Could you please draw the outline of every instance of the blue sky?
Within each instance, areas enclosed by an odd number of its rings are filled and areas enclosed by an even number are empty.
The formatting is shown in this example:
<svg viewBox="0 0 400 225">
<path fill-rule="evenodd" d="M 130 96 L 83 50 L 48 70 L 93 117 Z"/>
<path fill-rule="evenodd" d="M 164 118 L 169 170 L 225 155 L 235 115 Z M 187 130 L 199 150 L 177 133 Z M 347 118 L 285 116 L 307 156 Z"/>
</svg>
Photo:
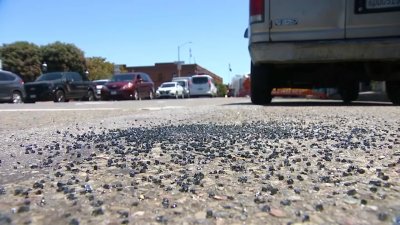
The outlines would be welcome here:
<svg viewBox="0 0 400 225">
<path fill-rule="evenodd" d="M 248 1 L 244 0 L 103 0 L 0 0 L 0 45 L 12 43 L 16 41 L 28 41 L 39 45 L 43 45 L 57 41 L 74 44 L 85 52 L 86 57 L 98 56 L 105 57 L 108 61 L 118 64 L 126 64 L 130 66 L 139 66 L 152 65 L 157 62 L 172 62 L 178 60 L 178 46 L 187 42 L 193 43 L 183 45 L 180 49 L 180 60 L 189 63 L 196 63 L 223 77 L 225 83 L 229 83 L 231 77 L 237 74 L 244 74 L 249 72 L 250 59 L 247 49 L 247 39 L 243 38 L 243 34 L 248 24 Z M 232 72 L 228 72 L 230 63 Z M 190 48 L 192 53 L 190 58 Z"/>
</svg>

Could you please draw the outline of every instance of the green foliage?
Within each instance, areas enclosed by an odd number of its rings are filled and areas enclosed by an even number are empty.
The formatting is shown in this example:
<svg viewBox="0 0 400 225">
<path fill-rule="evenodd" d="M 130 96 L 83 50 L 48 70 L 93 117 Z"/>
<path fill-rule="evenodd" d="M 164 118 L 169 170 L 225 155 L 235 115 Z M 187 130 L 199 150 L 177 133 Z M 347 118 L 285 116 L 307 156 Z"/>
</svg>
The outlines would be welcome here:
<svg viewBox="0 0 400 225">
<path fill-rule="evenodd" d="M 228 90 L 226 86 L 227 85 L 225 85 L 221 83 L 218 83 L 216 84 L 217 88 L 217 94 L 219 97 L 223 97 L 227 94 L 227 90 Z"/>
<path fill-rule="evenodd" d="M 89 72 L 89 77 L 88 77 L 90 80 L 105 79 L 111 78 L 113 71 L 114 67 L 113 63 L 107 62 L 105 58 L 99 57 L 88 57 L 90 58 L 86 58 L 86 62 L 87 68 Z"/>
<path fill-rule="evenodd" d="M 15 42 L 11 44 L 4 44 L 0 49 L 0 58 L 2 59 L 3 69 L 13 72 L 21 76 L 22 79 L 26 81 L 31 81 L 35 79 L 41 72 L 40 70 L 41 66 L 41 60 L 40 47 L 32 43 L 26 42 Z"/>
<path fill-rule="evenodd" d="M 44 46 L 43 45 L 41 49 L 43 60 L 47 65 L 47 72 L 62 71 L 74 71 L 83 74 L 86 69 L 85 59 L 84 52 L 72 44 L 63 43 L 59 42 L 55 42 Z"/>
</svg>

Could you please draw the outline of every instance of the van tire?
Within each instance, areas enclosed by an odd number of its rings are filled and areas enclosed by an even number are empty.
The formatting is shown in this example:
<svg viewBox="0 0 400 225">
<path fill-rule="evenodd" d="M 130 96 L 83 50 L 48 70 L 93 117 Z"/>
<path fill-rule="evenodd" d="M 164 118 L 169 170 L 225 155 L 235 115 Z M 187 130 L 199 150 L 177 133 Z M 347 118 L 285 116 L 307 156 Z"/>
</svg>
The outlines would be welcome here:
<svg viewBox="0 0 400 225">
<path fill-rule="evenodd" d="M 254 104 L 259 105 L 263 105 L 270 104 L 272 100 L 272 94 L 271 94 L 273 87 L 271 76 L 271 69 L 270 65 L 254 65 L 252 62 L 251 67 L 251 102 Z"/>
<path fill-rule="evenodd" d="M 386 81 L 386 92 L 389 99 L 394 105 L 400 105 L 400 81 Z"/>
<path fill-rule="evenodd" d="M 353 101 L 357 100 L 359 93 L 359 82 L 357 81 L 348 81 L 350 82 L 343 83 L 339 88 L 339 93 L 343 102 L 346 104 L 348 104 L 352 102 Z"/>
</svg>

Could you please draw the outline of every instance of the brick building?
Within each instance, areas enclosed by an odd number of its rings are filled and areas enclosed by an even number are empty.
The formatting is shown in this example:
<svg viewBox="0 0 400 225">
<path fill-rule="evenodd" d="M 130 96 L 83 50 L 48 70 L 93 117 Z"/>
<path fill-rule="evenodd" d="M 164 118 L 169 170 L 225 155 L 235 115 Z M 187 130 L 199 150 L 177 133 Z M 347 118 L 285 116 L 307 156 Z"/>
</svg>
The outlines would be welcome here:
<svg viewBox="0 0 400 225">
<path fill-rule="evenodd" d="M 155 66 L 136 66 L 126 67 L 128 72 L 143 72 L 149 74 L 154 83 L 156 88 L 162 84 L 160 83 L 171 81 L 173 77 L 178 76 L 177 63 L 155 63 Z M 207 74 L 213 77 L 216 83 L 223 83 L 223 79 L 219 76 L 206 69 L 202 67 L 197 64 L 182 64 L 181 69 L 180 76 L 190 76 L 196 74 Z"/>
</svg>

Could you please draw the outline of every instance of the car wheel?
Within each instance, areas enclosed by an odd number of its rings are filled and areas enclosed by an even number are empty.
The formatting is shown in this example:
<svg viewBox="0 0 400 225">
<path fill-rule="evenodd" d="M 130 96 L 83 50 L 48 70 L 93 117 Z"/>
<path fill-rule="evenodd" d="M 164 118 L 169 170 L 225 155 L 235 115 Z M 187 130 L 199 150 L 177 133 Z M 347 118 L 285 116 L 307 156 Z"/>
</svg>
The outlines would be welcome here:
<svg viewBox="0 0 400 225">
<path fill-rule="evenodd" d="M 269 65 L 257 65 L 251 64 L 251 102 L 254 104 L 261 105 L 265 105 L 271 103 L 272 98 L 272 94 L 271 94 L 273 87 L 271 76 L 270 71 L 271 73 L 271 69 Z"/>
<path fill-rule="evenodd" d="M 149 93 L 149 98 L 150 100 L 154 99 L 153 91 L 151 90 Z"/>
<path fill-rule="evenodd" d="M 90 101 L 95 101 L 95 99 L 96 99 L 93 91 L 92 90 L 88 90 L 87 96 L 87 100 Z"/>
<path fill-rule="evenodd" d="M 139 94 L 136 89 L 133 94 L 133 99 L 135 100 L 139 100 Z"/>
<path fill-rule="evenodd" d="M 19 91 L 14 91 L 12 94 L 12 103 L 17 104 L 17 103 L 21 103 L 23 102 L 22 95 Z"/>
<path fill-rule="evenodd" d="M 396 105 L 400 105 L 400 81 L 386 81 L 386 92 L 389 99 L 392 103 Z"/>
<path fill-rule="evenodd" d="M 357 99 L 359 94 L 359 82 L 357 81 L 350 81 L 343 84 L 339 87 L 339 93 L 343 102 L 346 104 L 348 104 Z"/>
<path fill-rule="evenodd" d="M 55 94 L 54 102 L 66 102 L 65 94 L 63 90 L 57 90 Z"/>
</svg>

